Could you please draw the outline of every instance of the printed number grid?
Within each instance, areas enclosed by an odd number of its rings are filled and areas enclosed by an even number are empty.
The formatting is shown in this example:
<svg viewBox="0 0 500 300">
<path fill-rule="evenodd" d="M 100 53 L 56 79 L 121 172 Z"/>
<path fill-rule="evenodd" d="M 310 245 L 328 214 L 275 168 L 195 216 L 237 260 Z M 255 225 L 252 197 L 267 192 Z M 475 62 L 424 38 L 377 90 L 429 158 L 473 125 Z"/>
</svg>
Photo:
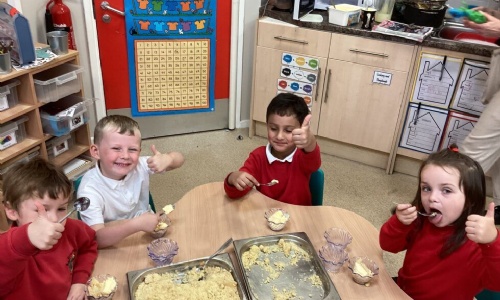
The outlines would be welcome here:
<svg viewBox="0 0 500 300">
<path fill-rule="evenodd" d="M 138 111 L 161 111 L 209 108 L 209 95 L 210 39 L 176 40 L 135 40 L 135 52 Z"/>
</svg>

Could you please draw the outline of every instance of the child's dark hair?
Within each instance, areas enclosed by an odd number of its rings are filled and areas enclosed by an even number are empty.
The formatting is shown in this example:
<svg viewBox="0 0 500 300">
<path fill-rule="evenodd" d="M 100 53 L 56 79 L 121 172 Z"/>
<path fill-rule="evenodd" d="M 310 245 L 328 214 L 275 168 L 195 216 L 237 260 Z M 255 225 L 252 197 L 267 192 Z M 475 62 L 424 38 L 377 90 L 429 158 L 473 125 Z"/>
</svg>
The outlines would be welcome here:
<svg viewBox="0 0 500 300">
<path fill-rule="evenodd" d="M 36 158 L 26 162 L 17 164 L 6 172 L 3 177 L 3 201 L 13 209 L 18 210 L 20 203 L 27 199 L 35 197 L 42 198 L 46 195 L 52 199 L 56 199 L 61 195 L 67 199 L 73 194 L 73 185 L 61 169 L 52 163 L 40 158 Z"/>
<path fill-rule="evenodd" d="M 485 176 L 482 168 L 478 163 L 466 155 L 459 152 L 457 146 L 453 144 L 448 148 L 432 154 L 422 163 L 419 172 L 419 185 L 414 199 L 412 203 L 420 212 L 424 209 L 421 200 L 421 173 L 424 167 L 431 165 L 442 167 L 442 168 L 449 167 L 457 169 L 459 173 L 459 184 L 464 193 L 465 199 L 464 207 L 462 213 L 459 217 L 453 224 L 455 227 L 455 231 L 445 243 L 440 253 L 441 258 L 450 254 L 460 247 L 466 240 L 465 224 L 468 216 L 472 214 L 483 215 L 486 202 L 486 197 Z M 421 218 L 417 218 L 417 222 L 416 230 L 419 230 L 423 223 Z"/>
<path fill-rule="evenodd" d="M 305 118 L 309 113 L 309 109 L 306 103 L 303 98 L 290 93 L 280 93 L 272 99 L 267 108 L 266 118 L 266 122 L 268 121 L 271 114 L 276 114 L 280 116 L 295 116 L 298 121 L 302 125 Z"/>
</svg>

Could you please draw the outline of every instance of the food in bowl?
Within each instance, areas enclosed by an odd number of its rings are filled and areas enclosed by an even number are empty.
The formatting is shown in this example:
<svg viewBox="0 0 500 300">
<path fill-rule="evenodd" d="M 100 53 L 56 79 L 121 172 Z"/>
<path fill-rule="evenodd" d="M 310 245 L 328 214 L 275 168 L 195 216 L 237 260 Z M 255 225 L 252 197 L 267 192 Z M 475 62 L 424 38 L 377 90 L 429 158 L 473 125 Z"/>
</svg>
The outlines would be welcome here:
<svg viewBox="0 0 500 300">
<path fill-rule="evenodd" d="M 290 217 L 290 216 L 285 210 L 278 208 L 271 208 L 270 210 L 266 211 L 265 216 L 268 222 L 268 226 L 274 231 L 278 231 L 284 228 L 286 224 Z"/>
<path fill-rule="evenodd" d="M 196 269 L 191 269 L 185 274 L 180 275 L 176 273 L 170 272 L 160 274 L 156 273 L 146 275 L 144 282 L 140 283 L 135 293 L 135 299 L 140 300 L 146 300 L 165 299 L 167 294 L 169 299 L 187 299 L 194 300 L 217 299 L 240 299 L 237 288 L 237 284 L 230 271 L 219 267 L 205 267 L 206 276 L 204 280 L 199 280 L 199 275 L 200 271 Z"/>
<path fill-rule="evenodd" d="M 96 299 L 102 300 L 107 299 L 111 299 L 113 295 L 117 288 L 117 282 L 115 277 L 111 275 L 107 274 L 105 275 L 101 275 L 95 276 L 90 279 L 87 284 L 88 288 L 87 289 L 88 299 Z"/>
<path fill-rule="evenodd" d="M 378 274 L 379 269 L 377 265 L 373 261 L 366 257 L 354 257 L 350 260 L 349 267 L 352 272 L 353 280 L 357 283 L 362 285 L 369 286 L 371 281 L 374 276 Z"/>
<path fill-rule="evenodd" d="M 151 236 L 154 238 L 159 238 L 163 237 L 166 232 L 168 227 L 170 226 L 171 222 L 167 215 L 165 214 L 163 214 L 159 216 L 159 221 L 156 227 L 152 233 L 151 231 Z"/>
</svg>

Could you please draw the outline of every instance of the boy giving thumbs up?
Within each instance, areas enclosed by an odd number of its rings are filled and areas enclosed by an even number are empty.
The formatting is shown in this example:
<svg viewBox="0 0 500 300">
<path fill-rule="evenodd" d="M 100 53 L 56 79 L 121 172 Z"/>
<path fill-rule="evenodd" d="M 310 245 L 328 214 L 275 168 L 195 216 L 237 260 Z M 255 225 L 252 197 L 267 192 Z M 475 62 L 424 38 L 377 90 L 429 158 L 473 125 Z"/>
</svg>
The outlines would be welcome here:
<svg viewBox="0 0 500 300">
<path fill-rule="evenodd" d="M 3 198 L 7 217 L 13 222 L 12 226 L 7 232 L 0 234 L 0 299 L 85 299 L 85 288 L 92 271 L 94 263 L 97 257 L 97 244 L 95 240 L 95 232 L 88 226 L 78 220 L 68 219 L 58 223 L 68 212 L 69 201 L 73 194 L 73 185 L 63 172 L 52 164 L 40 158 L 38 158 L 10 169 L 4 176 L 3 187 Z"/>
<path fill-rule="evenodd" d="M 309 123 L 311 118 L 310 112 L 303 98 L 290 93 L 281 93 L 272 99 L 267 109 L 266 118 L 268 137 L 268 144 L 252 151 L 242 167 L 237 171 L 231 173 L 225 178 L 224 186 L 226 194 L 233 199 L 243 197 L 255 186 L 258 191 L 273 199 L 292 204 L 303 205 L 311 205 L 311 196 L 309 188 L 309 181 L 311 174 L 320 168 L 321 164 L 320 150 L 315 137 L 311 132 Z M 271 182 L 276 183 L 272 185 L 263 185 Z"/>
</svg>

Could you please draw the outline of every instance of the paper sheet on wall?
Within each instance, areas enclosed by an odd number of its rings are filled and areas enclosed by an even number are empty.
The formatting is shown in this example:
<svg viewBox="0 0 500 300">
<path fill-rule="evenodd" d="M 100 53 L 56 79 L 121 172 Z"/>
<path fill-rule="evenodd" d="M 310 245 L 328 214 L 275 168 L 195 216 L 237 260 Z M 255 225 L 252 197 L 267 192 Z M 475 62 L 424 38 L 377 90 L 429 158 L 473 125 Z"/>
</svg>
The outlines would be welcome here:
<svg viewBox="0 0 500 300">
<path fill-rule="evenodd" d="M 410 103 L 408 109 L 400 142 L 400 147 L 406 148 L 425 153 L 431 153 L 436 151 L 439 149 L 440 143 L 444 130 L 447 118 L 448 110 L 422 105 L 420 106 L 414 103 Z"/>
<path fill-rule="evenodd" d="M 463 64 L 460 78 L 457 85 L 457 89 L 450 108 L 472 114 L 478 116 L 481 114 L 485 106 L 481 101 L 483 99 L 486 88 L 486 84 L 489 72 L 489 63 L 467 59 L 465 59 Z"/>
<path fill-rule="evenodd" d="M 457 112 L 450 112 L 448 118 L 440 149 L 448 148 L 452 144 L 457 144 L 460 150 L 463 141 L 466 137 L 472 130 L 477 122 L 478 118 L 473 116 L 467 115 Z"/>
<path fill-rule="evenodd" d="M 459 75 L 462 62 L 461 58 L 456 58 L 448 56 L 437 55 L 425 53 L 421 54 L 417 76 L 414 87 L 412 101 L 428 105 L 445 108 L 449 107 Z"/>
</svg>

